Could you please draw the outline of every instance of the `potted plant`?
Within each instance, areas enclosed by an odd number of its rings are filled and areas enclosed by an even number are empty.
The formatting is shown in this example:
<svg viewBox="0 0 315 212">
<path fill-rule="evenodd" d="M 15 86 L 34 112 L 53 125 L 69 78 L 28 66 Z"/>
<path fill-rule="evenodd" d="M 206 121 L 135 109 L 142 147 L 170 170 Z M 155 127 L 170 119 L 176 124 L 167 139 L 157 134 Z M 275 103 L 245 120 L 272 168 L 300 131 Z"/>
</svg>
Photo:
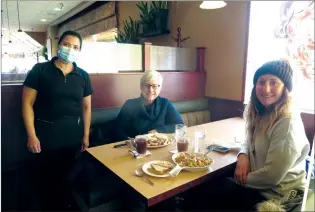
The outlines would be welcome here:
<svg viewBox="0 0 315 212">
<path fill-rule="evenodd" d="M 166 32 L 168 29 L 168 2 L 166 1 L 152 1 L 152 4 L 155 16 L 155 23 L 156 29 L 162 33 Z"/>
<path fill-rule="evenodd" d="M 115 39 L 117 43 L 123 43 L 138 44 L 139 42 L 139 21 L 134 21 L 129 15 L 129 20 L 124 20 L 123 23 L 123 32 L 118 32 L 116 37 L 115 35 Z"/>
<path fill-rule="evenodd" d="M 44 57 L 46 61 L 48 61 L 48 57 L 47 48 L 45 45 L 42 50 L 41 55 L 42 56 Z"/>
<path fill-rule="evenodd" d="M 153 32 L 156 29 L 155 24 L 155 16 L 153 6 L 152 4 L 148 5 L 148 2 L 140 2 L 135 5 L 139 8 L 140 12 L 140 14 L 141 34 L 145 34 Z"/>
<path fill-rule="evenodd" d="M 164 33 L 168 31 L 168 2 L 166 1 L 152 1 L 149 5 L 148 2 L 141 2 L 137 3 L 137 6 L 140 10 L 140 21 L 141 27 L 140 34 L 143 36 L 153 35 L 160 34 Z"/>
</svg>

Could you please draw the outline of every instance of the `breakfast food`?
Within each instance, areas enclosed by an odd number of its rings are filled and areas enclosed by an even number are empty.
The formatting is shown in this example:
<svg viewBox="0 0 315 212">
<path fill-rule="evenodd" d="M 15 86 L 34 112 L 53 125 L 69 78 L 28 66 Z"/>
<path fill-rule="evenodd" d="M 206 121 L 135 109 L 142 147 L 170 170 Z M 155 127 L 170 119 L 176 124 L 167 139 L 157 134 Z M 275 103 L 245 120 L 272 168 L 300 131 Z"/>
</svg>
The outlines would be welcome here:
<svg viewBox="0 0 315 212">
<path fill-rule="evenodd" d="M 153 173 L 159 175 L 163 175 L 167 173 L 173 169 L 173 165 L 170 163 L 166 163 L 162 161 L 161 162 L 157 162 L 153 163 L 150 164 L 151 167 L 148 169 Z"/>
<path fill-rule="evenodd" d="M 156 133 L 157 134 L 153 134 L 149 136 L 148 137 L 147 141 L 148 143 L 148 147 L 156 147 L 163 146 L 167 145 L 171 143 L 171 141 L 168 137 L 168 136 L 162 134 Z"/>
<path fill-rule="evenodd" d="M 200 168 L 205 167 L 211 165 L 212 161 L 209 157 L 202 156 L 204 155 L 199 156 L 194 153 L 182 152 L 184 153 L 180 153 L 175 159 L 175 162 L 181 166 L 182 167 L 196 167 Z"/>
</svg>

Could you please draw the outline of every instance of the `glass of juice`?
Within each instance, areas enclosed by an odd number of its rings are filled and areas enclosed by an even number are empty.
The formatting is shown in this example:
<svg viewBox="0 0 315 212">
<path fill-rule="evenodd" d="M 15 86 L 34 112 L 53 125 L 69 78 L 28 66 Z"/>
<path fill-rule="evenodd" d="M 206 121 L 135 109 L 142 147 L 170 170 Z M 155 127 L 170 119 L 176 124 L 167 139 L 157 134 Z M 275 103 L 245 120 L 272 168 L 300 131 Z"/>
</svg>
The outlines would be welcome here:
<svg viewBox="0 0 315 212">
<path fill-rule="evenodd" d="M 135 139 L 134 143 L 136 150 L 139 154 L 146 154 L 147 150 L 147 137 L 145 136 L 136 136 Z"/>
<path fill-rule="evenodd" d="M 177 151 L 180 152 L 187 152 L 189 149 L 190 144 L 191 140 L 190 138 L 184 137 L 182 138 L 177 139 Z"/>
</svg>

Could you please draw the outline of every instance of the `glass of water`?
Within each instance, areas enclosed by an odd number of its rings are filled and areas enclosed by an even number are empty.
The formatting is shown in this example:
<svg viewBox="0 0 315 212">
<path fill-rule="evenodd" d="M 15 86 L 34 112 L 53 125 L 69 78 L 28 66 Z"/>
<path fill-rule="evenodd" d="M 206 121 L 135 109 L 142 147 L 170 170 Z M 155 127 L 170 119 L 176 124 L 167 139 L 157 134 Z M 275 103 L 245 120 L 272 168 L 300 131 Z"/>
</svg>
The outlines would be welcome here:
<svg viewBox="0 0 315 212">
<path fill-rule="evenodd" d="M 206 141 L 205 143 L 206 136 L 206 132 L 205 130 L 201 128 L 195 127 L 194 138 L 194 152 L 197 153 L 204 153 L 206 148 Z"/>
<path fill-rule="evenodd" d="M 175 137 L 176 141 L 177 141 L 185 137 L 187 129 L 187 127 L 183 124 L 176 124 L 175 127 Z"/>
</svg>

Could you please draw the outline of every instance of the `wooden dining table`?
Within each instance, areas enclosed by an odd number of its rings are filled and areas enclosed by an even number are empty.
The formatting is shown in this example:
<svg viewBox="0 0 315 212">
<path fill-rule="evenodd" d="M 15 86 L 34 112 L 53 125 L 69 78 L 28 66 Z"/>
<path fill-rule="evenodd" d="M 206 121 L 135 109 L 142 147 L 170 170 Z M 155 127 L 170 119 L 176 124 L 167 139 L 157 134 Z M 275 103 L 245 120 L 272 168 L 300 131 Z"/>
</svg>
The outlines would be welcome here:
<svg viewBox="0 0 315 212">
<path fill-rule="evenodd" d="M 110 144 L 90 148 L 86 150 L 89 153 L 100 162 L 145 198 L 148 207 L 152 206 L 160 202 L 196 186 L 206 181 L 224 174 L 228 169 L 235 165 L 237 153 L 237 151 L 230 151 L 226 153 L 211 152 L 207 155 L 214 160 L 214 162 L 209 170 L 198 172 L 192 172 L 182 171 L 175 177 L 158 178 L 146 175 L 154 184 L 153 186 L 147 183 L 147 181 L 142 178 L 135 175 L 135 169 L 141 169 L 141 166 L 146 163 L 153 160 L 161 160 L 172 161 L 170 150 L 175 150 L 177 146 L 173 144 L 163 147 L 149 150 L 152 154 L 140 159 L 135 158 L 127 151 L 131 148 L 127 147 L 128 146 L 117 148 L 113 146 L 124 142 L 119 142 Z M 239 140 L 243 140 L 245 136 L 245 122 L 243 118 L 236 117 L 204 124 L 187 128 L 187 136 L 193 139 L 195 130 L 205 130 L 206 134 L 205 144 L 208 145 L 219 142 L 231 146 L 235 145 L 235 137 Z"/>
</svg>

